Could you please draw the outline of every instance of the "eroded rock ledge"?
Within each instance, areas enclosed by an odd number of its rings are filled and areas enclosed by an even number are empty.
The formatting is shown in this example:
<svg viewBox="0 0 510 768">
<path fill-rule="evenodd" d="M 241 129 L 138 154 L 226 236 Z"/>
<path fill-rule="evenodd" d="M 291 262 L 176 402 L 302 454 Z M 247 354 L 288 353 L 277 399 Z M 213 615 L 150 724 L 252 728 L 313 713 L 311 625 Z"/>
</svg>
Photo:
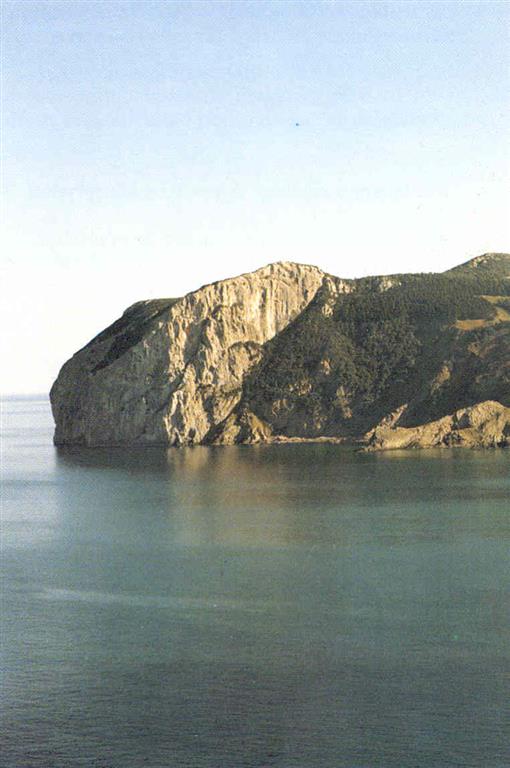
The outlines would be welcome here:
<svg viewBox="0 0 510 768">
<path fill-rule="evenodd" d="M 455 446 L 473 448 L 484 448 L 505 447 L 510 444 L 510 409 L 494 401 L 486 401 L 457 411 L 438 420 L 414 427 L 399 427 L 397 423 L 382 423 L 366 435 L 366 450 L 386 450 L 412 448 L 450 447 Z"/>
</svg>

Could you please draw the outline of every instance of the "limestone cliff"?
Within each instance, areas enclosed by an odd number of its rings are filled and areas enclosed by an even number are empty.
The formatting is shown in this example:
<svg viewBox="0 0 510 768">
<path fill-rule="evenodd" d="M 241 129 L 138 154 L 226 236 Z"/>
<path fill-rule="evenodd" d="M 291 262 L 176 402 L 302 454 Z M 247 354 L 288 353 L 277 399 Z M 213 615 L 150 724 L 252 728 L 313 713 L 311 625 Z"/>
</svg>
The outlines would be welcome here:
<svg viewBox="0 0 510 768">
<path fill-rule="evenodd" d="M 403 445 L 504 445 L 508 437 L 499 408 L 510 408 L 510 255 L 486 254 L 443 274 L 397 275 L 343 281 L 312 266 L 278 262 L 251 273 L 203 287 L 179 299 L 162 299 L 138 302 L 64 365 L 51 391 L 56 444 L 109 445 L 150 444 L 180 445 L 246 443 L 293 440 L 365 440 L 373 449 Z M 470 426 L 459 426 L 469 417 Z"/>
<path fill-rule="evenodd" d="M 122 317 L 77 353 L 63 367 L 50 393 L 51 403 L 56 424 L 55 444 L 102 445 L 142 443 L 190 444 L 204 441 L 211 430 L 228 416 L 239 401 L 245 374 L 260 358 L 262 345 L 285 328 L 309 303 L 323 282 L 324 273 L 317 267 L 278 262 L 250 274 L 208 285 L 179 299 L 140 302 L 127 310 Z"/>
</svg>

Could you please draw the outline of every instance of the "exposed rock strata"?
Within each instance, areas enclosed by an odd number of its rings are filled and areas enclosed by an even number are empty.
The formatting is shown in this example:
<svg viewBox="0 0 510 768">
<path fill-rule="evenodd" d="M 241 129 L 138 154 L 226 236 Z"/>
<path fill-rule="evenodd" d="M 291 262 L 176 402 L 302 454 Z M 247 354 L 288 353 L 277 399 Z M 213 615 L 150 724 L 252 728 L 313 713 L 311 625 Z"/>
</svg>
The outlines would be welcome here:
<svg viewBox="0 0 510 768">
<path fill-rule="evenodd" d="M 396 275 L 343 281 L 315 267 L 281 262 L 251 273 L 203 287 L 179 299 L 163 299 L 137 302 L 63 366 L 51 392 L 56 445 L 219 444 L 322 440 L 365 440 L 372 449 L 442 445 L 504 445 L 508 444 L 507 414 L 510 404 L 510 255 L 488 253 L 441 275 Z"/>
<path fill-rule="evenodd" d="M 317 267 L 277 262 L 250 274 L 208 285 L 180 299 L 141 302 L 128 309 L 122 318 L 93 340 L 64 365 L 51 391 L 51 403 L 56 424 L 55 443 L 97 445 L 142 443 L 191 444 L 204 441 L 209 433 L 230 414 L 239 401 L 244 375 L 259 358 L 262 345 L 285 328 L 309 304 L 326 276 Z"/>
<path fill-rule="evenodd" d="M 436 421 L 414 427 L 398 427 L 398 421 L 392 424 L 390 419 L 379 425 L 366 436 L 368 450 L 385 450 L 411 448 L 452 447 L 450 446 L 491 448 L 508 446 L 510 442 L 510 409 L 494 401 L 487 401 L 467 408 L 461 409 Z"/>
</svg>

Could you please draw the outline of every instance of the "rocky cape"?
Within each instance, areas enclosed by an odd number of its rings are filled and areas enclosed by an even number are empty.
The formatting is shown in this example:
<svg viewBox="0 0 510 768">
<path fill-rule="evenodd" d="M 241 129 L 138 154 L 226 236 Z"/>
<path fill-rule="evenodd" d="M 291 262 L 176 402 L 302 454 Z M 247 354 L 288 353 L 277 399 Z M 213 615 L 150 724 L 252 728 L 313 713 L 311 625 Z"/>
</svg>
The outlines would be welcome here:
<svg viewBox="0 0 510 768">
<path fill-rule="evenodd" d="M 63 367 L 49 394 L 56 425 L 54 444 L 91 446 L 161 444 L 168 445 L 221 444 L 320 440 L 361 442 L 369 449 L 444 446 L 504 446 L 510 442 L 510 255 L 487 253 L 443 274 L 397 275 L 347 280 L 328 275 L 316 267 L 281 261 L 245 275 L 208 285 L 179 299 L 159 299 L 138 302 L 76 354 Z"/>
</svg>

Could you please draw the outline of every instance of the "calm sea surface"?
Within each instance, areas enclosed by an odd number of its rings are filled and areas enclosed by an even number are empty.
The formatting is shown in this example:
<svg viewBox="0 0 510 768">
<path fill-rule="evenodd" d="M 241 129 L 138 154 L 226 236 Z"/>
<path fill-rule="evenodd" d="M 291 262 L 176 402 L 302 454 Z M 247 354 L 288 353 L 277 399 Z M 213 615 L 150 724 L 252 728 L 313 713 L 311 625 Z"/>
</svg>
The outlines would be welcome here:
<svg viewBox="0 0 510 768">
<path fill-rule="evenodd" d="M 4 402 L 2 546 L 2 765 L 8 768 L 138 768 L 361 768 L 510 767 L 510 451 L 437 451 L 360 455 L 330 444 L 130 451 L 95 449 L 55 450 L 51 444 L 52 424 L 47 400 L 12 400 Z"/>
</svg>

